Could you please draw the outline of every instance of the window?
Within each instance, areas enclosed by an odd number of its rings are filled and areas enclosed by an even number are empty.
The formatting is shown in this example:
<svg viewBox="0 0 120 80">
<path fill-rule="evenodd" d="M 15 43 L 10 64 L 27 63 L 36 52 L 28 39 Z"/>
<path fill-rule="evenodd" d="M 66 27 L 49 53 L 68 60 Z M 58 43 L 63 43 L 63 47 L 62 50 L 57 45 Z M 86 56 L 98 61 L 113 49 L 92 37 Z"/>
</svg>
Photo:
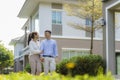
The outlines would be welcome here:
<svg viewBox="0 0 120 80">
<path fill-rule="evenodd" d="M 86 25 L 87 27 L 91 27 L 92 25 L 92 23 L 91 19 L 86 18 Z"/>
<path fill-rule="evenodd" d="M 62 12 L 60 11 L 52 11 L 52 24 L 62 24 Z"/>
<path fill-rule="evenodd" d="M 35 20 L 35 31 L 39 32 L 39 17 L 40 16 L 36 15 Z"/>
<path fill-rule="evenodd" d="M 56 35 L 54 36 L 58 35 L 56 36 L 62 36 L 62 29 L 63 31 L 62 26 L 62 13 L 63 5 L 61 4 L 56 3 L 52 3 L 52 35 Z"/>
<path fill-rule="evenodd" d="M 88 18 L 86 18 L 86 24 L 85 24 L 87 29 L 91 30 L 92 24 L 92 20 Z M 91 33 L 86 31 L 86 37 L 91 37 Z M 95 37 L 95 31 L 93 34 L 93 37 Z"/>
<path fill-rule="evenodd" d="M 39 33 L 40 32 L 39 29 L 39 16 L 38 12 L 33 16 L 32 21 L 32 27 L 34 27 L 34 30 L 31 31 L 35 31 Z"/>
<path fill-rule="evenodd" d="M 116 66 L 117 70 L 116 68 L 117 72 L 117 75 L 120 75 L 120 52 L 116 52 Z"/>
<path fill-rule="evenodd" d="M 71 57 L 78 56 L 88 55 L 90 52 L 90 50 L 88 49 L 83 49 L 71 48 L 63 48 L 62 51 L 62 59 L 70 59 Z"/>
</svg>

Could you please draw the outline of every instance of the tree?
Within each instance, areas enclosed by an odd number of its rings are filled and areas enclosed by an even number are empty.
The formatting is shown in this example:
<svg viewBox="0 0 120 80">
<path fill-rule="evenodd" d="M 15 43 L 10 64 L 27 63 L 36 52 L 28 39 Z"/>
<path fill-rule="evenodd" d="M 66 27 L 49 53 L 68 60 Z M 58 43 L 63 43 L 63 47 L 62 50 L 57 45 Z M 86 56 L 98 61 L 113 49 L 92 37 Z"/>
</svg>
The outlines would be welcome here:
<svg viewBox="0 0 120 80">
<path fill-rule="evenodd" d="M 12 51 L 9 50 L 5 48 L 3 44 L 0 43 L 0 73 L 2 73 L 3 69 L 8 67 L 13 66 L 13 55 Z"/>
<path fill-rule="evenodd" d="M 70 22 L 69 25 L 70 25 L 75 28 L 78 29 L 86 31 L 91 33 L 91 42 L 90 51 L 91 55 L 93 52 L 93 39 L 95 30 L 97 30 L 101 28 L 101 26 L 99 20 L 102 16 L 102 4 L 101 0 L 78 0 L 78 2 L 74 4 L 66 4 L 65 3 L 64 8 L 69 16 L 74 16 L 81 19 L 81 18 L 90 20 L 91 21 L 91 25 L 89 25 L 83 26 L 83 24 L 79 24 Z"/>
</svg>

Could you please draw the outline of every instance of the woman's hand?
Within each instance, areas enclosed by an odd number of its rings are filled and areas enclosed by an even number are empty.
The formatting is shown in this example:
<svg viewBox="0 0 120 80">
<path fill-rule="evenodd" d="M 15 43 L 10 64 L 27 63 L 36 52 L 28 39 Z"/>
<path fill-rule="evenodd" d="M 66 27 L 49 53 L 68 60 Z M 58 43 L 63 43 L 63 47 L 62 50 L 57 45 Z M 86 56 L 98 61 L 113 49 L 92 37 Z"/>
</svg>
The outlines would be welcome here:
<svg viewBox="0 0 120 80">
<path fill-rule="evenodd" d="M 43 51 L 40 51 L 40 54 L 43 54 Z"/>
</svg>

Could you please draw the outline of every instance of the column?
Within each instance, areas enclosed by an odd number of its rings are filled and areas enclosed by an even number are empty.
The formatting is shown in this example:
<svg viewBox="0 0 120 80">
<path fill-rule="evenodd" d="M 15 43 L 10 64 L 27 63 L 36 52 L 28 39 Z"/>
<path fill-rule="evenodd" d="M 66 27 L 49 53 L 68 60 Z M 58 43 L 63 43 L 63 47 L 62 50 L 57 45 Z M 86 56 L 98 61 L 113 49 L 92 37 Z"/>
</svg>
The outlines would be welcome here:
<svg viewBox="0 0 120 80">
<path fill-rule="evenodd" d="M 115 53 L 115 26 L 114 22 L 115 24 L 114 20 L 115 22 L 115 17 L 113 16 L 115 16 L 113 11 L 107 10 L 106 13 L 106 43 L 105 41 L 106 47 L 106 57 L 107 71 L 111 71 L 113 73 L 111 74 L 116 74 L 116 66 Z"/>
</svg>

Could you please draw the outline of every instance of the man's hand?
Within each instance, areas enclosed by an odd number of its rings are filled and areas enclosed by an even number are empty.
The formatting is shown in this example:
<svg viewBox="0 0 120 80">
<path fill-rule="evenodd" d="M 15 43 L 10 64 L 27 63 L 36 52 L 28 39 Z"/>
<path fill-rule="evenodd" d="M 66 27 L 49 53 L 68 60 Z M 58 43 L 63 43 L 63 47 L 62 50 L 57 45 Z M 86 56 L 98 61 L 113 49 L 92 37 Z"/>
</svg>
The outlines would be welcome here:
<svg viewBox="0 0 120 80">
<path fill-rule="evenodd" d="M 41 62 L 44 62 L 44 58 L 42 56 L 40 59 Z"/>
</svg>

